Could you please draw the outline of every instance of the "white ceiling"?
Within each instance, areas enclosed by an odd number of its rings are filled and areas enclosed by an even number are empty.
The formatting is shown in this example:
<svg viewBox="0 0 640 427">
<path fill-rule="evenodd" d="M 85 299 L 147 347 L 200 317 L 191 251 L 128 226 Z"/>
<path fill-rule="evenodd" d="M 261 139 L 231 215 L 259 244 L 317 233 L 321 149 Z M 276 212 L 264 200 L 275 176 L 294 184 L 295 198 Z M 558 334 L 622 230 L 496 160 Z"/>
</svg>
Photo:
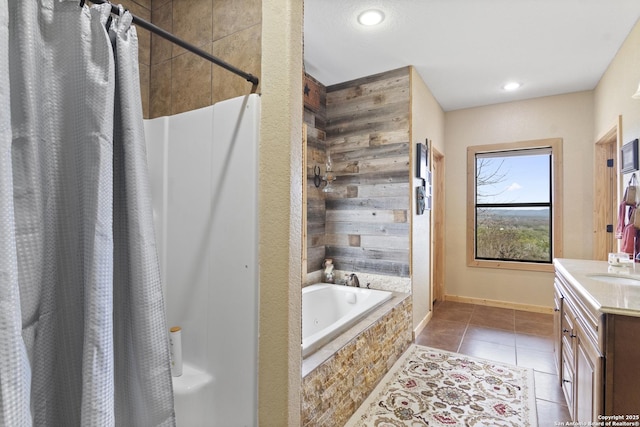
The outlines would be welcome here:
<svg viewBox="0 0 640 427">
<path fill-rule="evenodd" d="M 497 103 L 593 89 L 640 16 L 640 0 L 304 0 L 304 46 L 305 71 L 327 86 L 409 65 L 414 66 L 444 110 L 448 111 Z M 370 8 L 382 10 L 387 15 L 382 24 L 375 27 L 363 27 L 355 21 L 360 12 Z M 524 84 L 517 92 L 506 92 L 500 87 L 509 80 L 516 80 Z"/>
</svg>

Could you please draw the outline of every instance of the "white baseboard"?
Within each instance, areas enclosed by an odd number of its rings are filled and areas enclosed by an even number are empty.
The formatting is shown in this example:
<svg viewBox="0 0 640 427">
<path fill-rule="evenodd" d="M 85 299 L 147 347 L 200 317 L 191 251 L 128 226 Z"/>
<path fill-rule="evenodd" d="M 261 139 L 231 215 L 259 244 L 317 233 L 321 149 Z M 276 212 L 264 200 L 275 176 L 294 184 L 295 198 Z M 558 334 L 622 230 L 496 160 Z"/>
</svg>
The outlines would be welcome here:
<svg viewBox="0 0 640 427">
<path fill-rule="evenodd" d="M 413 332 L 413 340 L 415 341 L 416 336 L 418 336 L 423 330 L 431 319 L 432 317 L 433 310 L 430 310 L 427 314 L 418 324 L 414 329 Z"/>
</svg>

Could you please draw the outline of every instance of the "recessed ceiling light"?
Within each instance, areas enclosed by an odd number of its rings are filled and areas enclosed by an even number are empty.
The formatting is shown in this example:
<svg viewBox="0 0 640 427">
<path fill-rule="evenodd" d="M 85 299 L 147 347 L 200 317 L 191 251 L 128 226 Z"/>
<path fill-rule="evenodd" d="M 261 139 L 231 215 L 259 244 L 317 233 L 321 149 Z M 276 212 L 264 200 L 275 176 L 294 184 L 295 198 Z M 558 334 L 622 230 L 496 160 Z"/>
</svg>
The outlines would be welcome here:
<svg viewBox="0 0 640 427">
<path fill-rule="evenodd" d="M 385 16 L 384 13 L 379 10 L 371 9 L 372 10 L 367 10 L 361 13 L 358 17 L 358 22 L 363 25 L 367 26 L 371 26 L 379 24 L 383 21 Z"/>
<path fill-rule="evenodd" d="M 521 87 L 521 84 L 517 82 L 508 82 L 510 83 L 506 83 L 503 87 L 504 90 L 508 91 L 512 91 L 517 89 Z"/>
</svg>

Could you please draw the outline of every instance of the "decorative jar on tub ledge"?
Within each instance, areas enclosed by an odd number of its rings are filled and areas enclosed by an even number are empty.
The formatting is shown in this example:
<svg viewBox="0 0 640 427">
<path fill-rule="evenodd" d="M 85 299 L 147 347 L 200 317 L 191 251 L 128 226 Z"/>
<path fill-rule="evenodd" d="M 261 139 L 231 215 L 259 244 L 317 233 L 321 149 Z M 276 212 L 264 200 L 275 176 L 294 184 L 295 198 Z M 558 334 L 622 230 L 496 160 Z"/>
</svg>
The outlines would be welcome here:
<svg viewBox="0 0 640 427">
<path fill-rule="evenodd" d="M 323 281 L 326 283 L 335 283 L 334 272 L 334 268 L 332 259 L 328 258 L 324 260 L 323 265 L 324 269 L 323 276 Z"/>
</svg>

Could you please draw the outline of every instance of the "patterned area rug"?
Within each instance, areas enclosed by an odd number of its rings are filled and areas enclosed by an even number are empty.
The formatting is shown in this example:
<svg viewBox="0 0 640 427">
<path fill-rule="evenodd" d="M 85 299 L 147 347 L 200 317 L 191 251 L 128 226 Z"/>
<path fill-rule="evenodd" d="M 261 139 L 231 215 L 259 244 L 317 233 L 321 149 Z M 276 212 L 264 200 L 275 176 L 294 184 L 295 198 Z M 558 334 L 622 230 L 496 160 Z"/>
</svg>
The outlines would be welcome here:
<svg viewBox="0 0 640 427">
<path fill-rule="evenodd" d="M 475 358 L 464 355 L 412 344 L 351 418 L 345 426 L 354 427 L 371 426 L 382 427 L 400 426 L 485 427 L 537 427 L 537 421 L 533 370 L 529 369 Z"/>
</svg>

